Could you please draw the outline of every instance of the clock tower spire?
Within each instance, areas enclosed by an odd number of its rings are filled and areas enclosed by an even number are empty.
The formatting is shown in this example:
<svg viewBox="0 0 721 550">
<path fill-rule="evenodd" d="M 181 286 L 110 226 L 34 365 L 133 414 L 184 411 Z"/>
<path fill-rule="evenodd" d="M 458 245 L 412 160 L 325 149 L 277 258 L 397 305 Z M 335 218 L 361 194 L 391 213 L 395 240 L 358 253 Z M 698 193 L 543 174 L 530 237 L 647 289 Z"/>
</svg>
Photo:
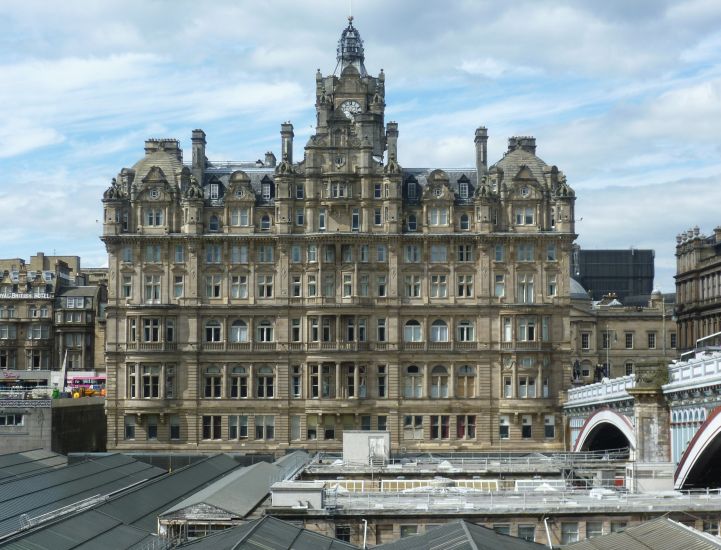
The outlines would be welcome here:
<svg viewBox="0 0 721 550">
<path fill-rule="evenodd" d="M 385 92 L 385 76 L 382 70 L 377 77 L 369 76 L 364 65 L 365 57 L 363 40 L 353 23 L 353 17 L 349 16 L 347 25 L 343 30 L 337 46 L 337 63 L 333 74 L 324 77 L 318 69 L 316 76 L 316 104 L 317 120 L 316 131 L 306 146 L 307 163 L 311 166 L 335 166 L 338 170 L 352 171 L 363 166 L 378 166 L 386 150 L 386 134 L 384 126 Z"/>
</svg>

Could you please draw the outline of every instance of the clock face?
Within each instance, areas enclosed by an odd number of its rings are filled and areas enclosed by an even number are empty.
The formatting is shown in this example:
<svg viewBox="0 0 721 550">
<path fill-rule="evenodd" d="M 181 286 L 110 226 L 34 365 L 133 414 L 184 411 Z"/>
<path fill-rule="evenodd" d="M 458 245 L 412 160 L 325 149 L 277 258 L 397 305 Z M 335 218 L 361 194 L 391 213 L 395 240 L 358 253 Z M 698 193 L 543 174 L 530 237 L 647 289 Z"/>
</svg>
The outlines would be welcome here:
<svg viewBox="0 0 721 550">
<path fill-rule="evenodd" d="M 341 104 L 341 110 L 347 118 L 353 120 L 355 115 L 362 111 L 360 104 L 356 101 L 350 100 L 345 102 Z"/>
</svg>

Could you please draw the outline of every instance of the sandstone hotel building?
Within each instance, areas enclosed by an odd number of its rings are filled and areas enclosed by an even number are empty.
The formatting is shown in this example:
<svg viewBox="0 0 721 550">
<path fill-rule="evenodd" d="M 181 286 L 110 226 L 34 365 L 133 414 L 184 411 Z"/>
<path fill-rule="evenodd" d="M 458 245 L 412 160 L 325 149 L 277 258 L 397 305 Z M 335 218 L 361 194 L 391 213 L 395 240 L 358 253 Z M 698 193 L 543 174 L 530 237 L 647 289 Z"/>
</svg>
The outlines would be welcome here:
<svg viewBox="0 0 721 550">
<path fill-rule="evenodd" d="M 574 193 L 560 170 L 537 157 L 534 137 L 512 137 L 503 158 L 489 165 L 486 127 L 475 130 L 475 162 L 469 138 L 469 169 L 404 168 L 398 153 L 399 126 L 384 120 L 386 75 L 367 74 L 362 40 L 351 19 L 338 42 L 336 68 L 331 75 L 315 74 L 317 128 L 304 147 L 295 143 L 292 123 L 282 123 L 280 160 L 271 153 L 253 164 L 206 159 L 206 135 L 201 129 L 192 131 L 192 158 L 185 158 L 176 139 L 148 139 L 143 157 L 131 168 L 123 168 L 103 196 L 105 243 L 109 257 L 106 358 L 109 389 L 107 403 L 109 450 L 273 451 L 295 448 L 340 450 L 343 430 L 389 430 L 393 451 L 427 451 L 563 449 L 560 395 L 572 379 L 569 259 L 574 238 Z"/>
</svg>

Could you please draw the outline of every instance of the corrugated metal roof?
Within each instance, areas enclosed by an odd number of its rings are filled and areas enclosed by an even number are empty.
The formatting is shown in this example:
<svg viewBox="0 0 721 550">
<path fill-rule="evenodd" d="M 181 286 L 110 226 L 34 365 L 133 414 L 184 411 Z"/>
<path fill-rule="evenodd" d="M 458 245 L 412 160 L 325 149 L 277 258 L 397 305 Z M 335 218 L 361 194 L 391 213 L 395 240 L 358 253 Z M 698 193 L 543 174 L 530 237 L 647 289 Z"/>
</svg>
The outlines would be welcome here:
<svg viewBox="0 0 721 550">
<path fill-rule="evenodd" d="M 456 550 L 529 550 L 542 548 L 542 545 L 526 541 L 522 539 L 496 533 L 490 529 L 461 520 L 437 527 L 425 533 L 408 537 L 394 542 L 376 547 L 385 550 L 441 550 L 445 548 L 452 548 Z"/>
<path fill-rule="evenodd" d="M 614 533 L 597 537 L 580 542 L 567 545 L 562 547 L 575 550 L 716 550 L 721 549 L 721 541 L 717 538 L 666 518 L 660 518 L 631 527 L 620 533 Z"/>
<path fill-rule="evenodd" d="M 240 526 L 233 528 L 181 545 L 180 548 L 219 550 L 354 550 L 358 550 L 355 546 L 302 528 L 278 519 L 268 516 Z"/>
<path fill-rule="evenodd" d="M 67 465 L 67 457 L 53 452 L 41 449 L 22 452 L 0 455 L 0 484 L 10 481 L 22 476 L 56 468 L 62 467 Z"/>
<path fill-rule="evenodd" d="M 253 510 L 269 493 L 271 483 L 280 477 L 282 470 L 276 466 L 265 462 L 260 462 L 248 467 L 233 471 L 163 512 L 161 516 L 168 514 L 203 503 L 219 508 L 238 518 L 243 518 Z"/>
<path fill-rule="evenodd" d="M 216 455 L 148 482 L 121 494 L 106 503 L 19 535 L 2 548 L 43 550 L 100 549 L 117 549 L 130 548 L 156 531 L 158 513 L 222 475 L 239 467 L 237 462 L 227 455 Z M 141 463 L 150 468 L 156 467 Z"/>
<path fill-rule="evenodd" d="M 98 510 L 120 520 L 126 524 L 132 525 L 151 532 L 155 532 L 157 525 L 157 517 L 160 513 L 222 475 L 239 467 L 238 462 L 226 455 L 217 455 L 187 467 L 144 485 L 99 507 Z"/>
<path fill-rule="evenodd" d="M 122 455 L 111 455 L 100 459 L 84 462 L 58 469 L 54 469 L 23 477 L 4 483 L 0 492 L 0 535 L 7 535 L 19 530 L 25 517 L 32 519 L 93 497 L 106 495 L 146 479 L 151 479 L 165 473 L 161 469 Z"/>
</svg>

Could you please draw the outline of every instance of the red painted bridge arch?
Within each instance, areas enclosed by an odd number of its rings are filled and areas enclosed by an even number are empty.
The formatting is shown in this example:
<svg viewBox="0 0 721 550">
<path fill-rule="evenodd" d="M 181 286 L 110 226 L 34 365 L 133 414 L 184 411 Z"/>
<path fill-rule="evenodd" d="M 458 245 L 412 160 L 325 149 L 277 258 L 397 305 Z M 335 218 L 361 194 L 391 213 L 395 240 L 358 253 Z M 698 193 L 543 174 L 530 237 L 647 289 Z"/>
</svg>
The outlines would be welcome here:
<svg viewBox="0 0 721 550">
<path fill-rule="evenodd" d="M 634 427 L 629 418 L 609 408 L 602 408 L 587 418 L 582 427 L 572 449 L 574 452 L 590 450 L 602 450 L 629 446 L 632 451 L 636 449 L 636 438 Z"/>
</svg>

